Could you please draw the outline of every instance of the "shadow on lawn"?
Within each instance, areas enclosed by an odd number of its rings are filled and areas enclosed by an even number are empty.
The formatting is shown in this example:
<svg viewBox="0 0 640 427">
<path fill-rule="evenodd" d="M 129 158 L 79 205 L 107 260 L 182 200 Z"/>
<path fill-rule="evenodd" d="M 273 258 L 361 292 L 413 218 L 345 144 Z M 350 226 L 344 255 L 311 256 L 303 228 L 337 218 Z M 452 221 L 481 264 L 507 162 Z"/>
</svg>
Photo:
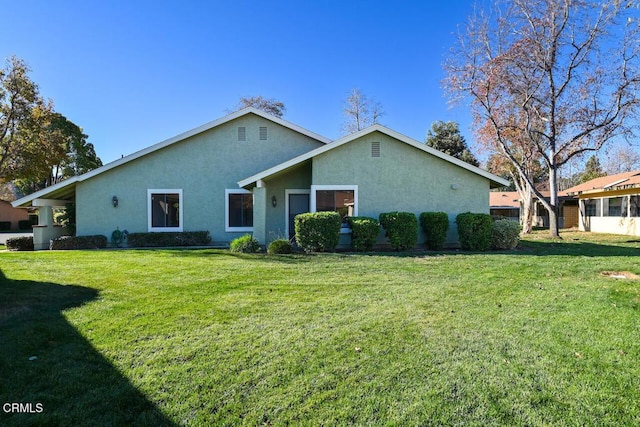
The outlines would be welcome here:
<svg viewBox="0 0 640 427">
<path fill-rule="evenodd" d="M 176 425 L 169 420 L 86 340 L 64 317 L 62 311 L 69 308 L 80 306 L 98 297 L 97 291 L 85 287 L 29 281 L 10 280 L 0 271 L 0 406 L 0 425 L 140 425 L 169 426 Z M 7 403 L 24 403 L 21 413 L 11 411 Z"/>
<path fill-rule="evenodd" d="M 624 246 L 601 244 L 583 241 L 540 242 L 530 241 L 526 241 L 520 243 L 520 249 L 515 253 L 528 254 L 538 256 L 553 256 L 557 255 L 572 256 L 602 257 L 615 256 L 636 256 L 640 255 L 640 249 L 636 243 L 631 246 Z"/>
</svg>

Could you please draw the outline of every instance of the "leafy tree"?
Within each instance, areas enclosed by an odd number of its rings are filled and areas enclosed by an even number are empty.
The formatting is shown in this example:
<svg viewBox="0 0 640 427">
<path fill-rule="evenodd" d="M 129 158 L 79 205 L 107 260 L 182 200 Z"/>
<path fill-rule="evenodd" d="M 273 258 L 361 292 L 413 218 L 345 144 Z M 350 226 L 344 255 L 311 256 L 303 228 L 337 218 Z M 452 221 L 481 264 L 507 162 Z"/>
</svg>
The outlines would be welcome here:
<svg viewBox="0 0 640 427">
<path fill-rule="evenodd" d="M 606 176 L 606 174 L 600 164 L 599 160 L 597 156 L 593 155 L 587 161 L 585 165 L 585 169 L 580 177 L 580 182 L 583 183 L 588 181 L 599 177 Z"/>
<path fill-rule="evenodd" d="M 633 120 L 640 104 L 636 95 L 640 87 L 640 45 L 637 41 L 640 28 L 633 3 L 610 0 L 591 2 L 556 0 L 494 0 L 491 13 L 481 9 L 472 17 L 445 65 L 447 73 L 445 84 L 454 97 L 471 99 L 473 116 L 477 127 L 491 134 L 494 147 L 511 161 L 521 177 L 527 180 L 549 213 L 551 235 L 558 237 L 558 170 L 572 158 L 597 149 L 616 136 L 630 137 L 633 133 Z M 543 163 L 548 175 L 550 198 L 547 202 L 535 187 L 514 147 L 533 148 Z"/>
<path fill-rule="evenodd" d="M 242 97 L 239 101 L 235 108 L 235 112 L 244 108 L 251 107 L 261 110 L 267 113 L 278 117 L 282 117 L 286 111 L 286 108 L 283 102 L 273 99 L 267 99 L 261 96 L 256 96 L 252 97 Z"/>
<path fill-rule="evenodd" d="M 8 181 L 15 178 L 33 174 L 33 167 L 41 157 L 50 155 L 57 156 L 58 152 L 48 153 L 50 139 L 42 140 L 51 122 L 53 110 L 52 103 L 44 100 L 39 94 L 37 85 L 28 77 L 29 69 L 25 62 L 14 56 L 6 60 L 6 65 L 0 72 L 0 181 Z"/>
<path fill-rule="evenodd" d="M 425 141 L 427 145 L 437 150 L 445 153 L 475 166 L 479 166 L 479 163 L 475 157 L 470 151 L 468 147 L 465 139 L 460 133 L 459 127 L 458 123 L 451 121 L 447 122 L 437 121 L 432 124 L 430 131 L 429 129 Z"/>
<path fill-rule="evenodd" d="M 59 113 L 52 113 L 48 125 L 41 133 L 41 144 L 38 150 L 30 154 L 30 160 L 33 166 L 20 178 L 15 181 L 18 188 L 25 194 L 29 194 L 59 182 L 70 177 L 80 175 L 103 165 L 96 153 L 93 144 L 86 142 L 87 135 L 83 133 L 81 128 Z M 45 145 L 48 149 L 42 149 Z"/>
<path fill-rule="evenodd" d="M 343 124 L 343 131 L 345 135 L 351 134 L 366 128 L 372 125 L 379 123 L 379 119 L 384 115 L 381 104 L 378 102 L 369 98 L 358 89 L 353 89 L 346 100 L 343 111 L 345 116 L 345 121 Z"/>
</svg>

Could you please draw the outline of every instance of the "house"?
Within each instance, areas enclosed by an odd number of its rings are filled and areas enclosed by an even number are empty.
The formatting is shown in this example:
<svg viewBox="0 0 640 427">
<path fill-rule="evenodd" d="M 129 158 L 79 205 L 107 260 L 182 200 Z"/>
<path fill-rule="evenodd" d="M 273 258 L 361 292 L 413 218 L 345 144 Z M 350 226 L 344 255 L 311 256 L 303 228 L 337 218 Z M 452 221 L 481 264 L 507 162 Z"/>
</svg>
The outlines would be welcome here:
<svg viewBox="0 0 640 427">
<path fill-rule="evenodd" d="M 640 236 L 640 170 L 628 172 L 597 178 L 567 189 L 566 193 L 578 198 L 579 206 L 579 230 L 586 231 Z"/>
<path fill-rule="evenodd" d="M 189 231 L 208 230 L 215 242 L 223 243 L 249 232 L 263 243 L 293 234 L 292 221 L 297 213 L 334 210 L 345 216 L 377 216 L 382 212 L 398 210 L 417 213 L 437 210 L 448 212 L 451 222 L 461 212 L 489 212 L 489 188 L 508 185 L 505 180 L 382 126 L 376 125 L 333 142 L 328 139 L 282 119 L 252 108 L 246 108 L 147 148 L 80 176 L 75 177 L 13 202 L 16 207 L 38 206 L 41 218 L 34 232 L 34 243 L 38 249 L 48 246 L 48 241 L 59 233 L 50 219 L 52 209 L 69 201 L 76 202 L 77 235 L 110 235 L 117 227 L 133 232 Z M 449 244 L 458 241 L 454 222 L 448 237 Z M 348 238 L 349 231 L 345 226 L 343 238 Z"/>
<path fill-rule="evenodd" d="M 522 220 L 520 216 L 521 206 L 520 196 L 518 192 L 500 192 L 492 191 L 490 194 L 490 211 L 491 215 L 496 216 L 505 217 L 511 220 L 521 222 Z M 576 198 L 567 194 L 566 191 L 560 191 L 558 195 L 560 208 L 559 209 L 560 215 L 558 219 L 560 228 L 570 228 L 578 226 L 578 202 Z M 537 197 L 534 196 L 532 207 L 532 224 L 536 227 L 549 227 L 549 216 L 547 210 Z M 549 191 L 541 191 L 542 196 L 549 201 Z"/>
<path fill-rule="evenodd" d="M 8 223 L 9 227 L 7 230 L 19 230 L 19 221 L 28 220 L 29 218 L 29 212 L 24 209 L 18 209 L 14 208 L 10 202 L 4 200 L 0 200 L 0 223 Z M 2 230 L 1 226 L 0 230 Z"/>
<path fill-rule="evenodd" d="M 520 208 L 521 210 L 520 196 L 518 192 L 510 192 L 492 191 L 489 193 L 490 199 L 490 214 L 495 217 L 501 217 L 520 222 Z"/>
</svg>

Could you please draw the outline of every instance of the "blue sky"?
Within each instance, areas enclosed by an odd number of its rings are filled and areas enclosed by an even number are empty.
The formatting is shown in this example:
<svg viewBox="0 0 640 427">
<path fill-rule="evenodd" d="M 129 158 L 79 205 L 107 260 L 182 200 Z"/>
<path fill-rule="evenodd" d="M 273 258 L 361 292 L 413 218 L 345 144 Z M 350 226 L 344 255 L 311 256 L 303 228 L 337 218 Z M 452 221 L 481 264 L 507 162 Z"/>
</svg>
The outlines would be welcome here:
<svg viewBox="0 0 640 427">
<path fill-rule="evenodd" d="M 456 120 L 471 144 L 470 117 L 466 107 L 449 108 L 441 87 L 442 63 L 455 38 L 455 32 L 471 12 L 474 0 L 426 1 L 193 1 L 20 1 L 4 2 L 3 24 L 0 28 L 0 58 L 16 55 L 26 61 L 32 69 L 31 77 L 40 87 L 41 95 L 54 101 L 56 110 L 84 129 L 105 164 L 116 159 L 225 115 L 244 96 L 260 95 L 283 101 L 288 109 L 284 119 L 332 139 L 341 136 L 344 100 L 354 87 L 381 103 L 386 114 L 380 122 L 393 129 L 421 141 L 434 120 Z"/>
</svg>

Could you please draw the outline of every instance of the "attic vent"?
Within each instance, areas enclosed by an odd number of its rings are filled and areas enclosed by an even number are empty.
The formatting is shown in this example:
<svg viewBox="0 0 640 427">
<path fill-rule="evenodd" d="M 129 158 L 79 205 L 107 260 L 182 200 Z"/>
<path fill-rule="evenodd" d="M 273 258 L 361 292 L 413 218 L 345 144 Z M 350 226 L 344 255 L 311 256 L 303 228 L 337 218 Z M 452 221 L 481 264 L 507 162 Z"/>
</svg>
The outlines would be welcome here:
<svg viewBox="0 0 640 427">
<path fill-rule="evenodd" d="M 238 141 L 246 141 L 246 127 L 242 126 L 244 127 L 238 127 Z"/>
<path fill-rule="evenodd" d="M 269 138 L 268 137 L 267 127 L 260 127 L 259 130 L 259 140 L 264 141 L 265 141 Z"/>
<path fill-rule="evenodd" d="M 371 157 L 380 157 L 381 151 L 380 146 L 380 142 L 374 142 L 371 142 Z"/>
</svg>

